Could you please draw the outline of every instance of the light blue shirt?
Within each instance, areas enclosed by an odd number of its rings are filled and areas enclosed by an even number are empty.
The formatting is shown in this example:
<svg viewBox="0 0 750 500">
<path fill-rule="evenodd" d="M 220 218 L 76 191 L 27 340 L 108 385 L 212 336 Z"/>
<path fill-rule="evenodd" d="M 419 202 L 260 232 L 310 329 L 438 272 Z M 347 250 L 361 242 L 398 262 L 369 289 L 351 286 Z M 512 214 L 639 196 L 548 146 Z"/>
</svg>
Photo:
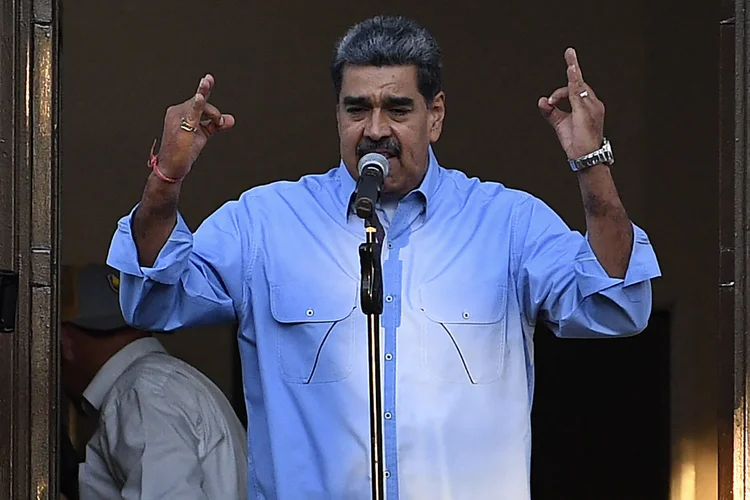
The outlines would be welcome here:
<svg viewBox="0 0 750 500">
<path fill-rule="evenodd" d="M 536 319 L 545 320 L 560 337 L 608 337 L 634 335 L 645 328 L 651 311 L 651 279 L 661 274 L 646 233 L 634 225 L 634 245 L 625 279 L 609 278 L 583 235 L 570 229 L 549 207 L 533 196 L 441 167 L 430 150 L 430 165 L 421 186 L 401 200 L 390 218 L 382 211 L 386 233 L 383 255 L 384 312 L 381 318 L 386 489 L 388 500 L 529 499 L 530 417 L 534 384 L 533 335 Z M 120 219 L 107 262 L 122 271 L 121 304 L 128 322 L 154 331 L 224 322 L 238 322 L 248 423 L 248 498 L 294 500 L 370 499 L 367 321 L 359 306 L 359 246 L 364 240 L 363 222 L 349 208 L 355 182 L 342 164 L 327 173 L 256 187 L 218 209 L 192 234 L 181 217 L 152 269 L 140 267 L 131 231 L 131 215 Z"/>
</svg>

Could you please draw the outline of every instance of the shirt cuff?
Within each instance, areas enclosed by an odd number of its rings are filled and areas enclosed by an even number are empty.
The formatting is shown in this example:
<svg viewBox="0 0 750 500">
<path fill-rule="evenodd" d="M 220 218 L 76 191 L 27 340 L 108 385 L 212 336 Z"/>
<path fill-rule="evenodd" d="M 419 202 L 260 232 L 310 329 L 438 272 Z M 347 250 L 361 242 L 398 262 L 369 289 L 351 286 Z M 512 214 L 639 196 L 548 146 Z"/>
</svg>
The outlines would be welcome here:
<svg viewBox="0 0 750 500">
<path fill-rule="evenodd" d="M 590 245 L 587 235 L 580 247 L 575 260 L 575 268 L 578 287 L 580 292 L 584 298 L 615 286 L 626 288 L 662 275 L 655 253 L 646 233 L 636 225 L 631 223 L 634 231 L 633 246 L 625 278 L 613 278 L 609 276 L 596 257 Z"/>
<path fill-rule="evenodd" d="M 177 283 L 186 268 L 193 244 L 193 235 L 179 212 L 177 214 L 177 222 L 175 226 L 152 267 L 144 267 L 139 264 L 138 253 L 132 234 L 132 224 L 133 216 L 139 205 L 136 205 L 130 213 L 119 220 L 115 234 L 111 243 L 106 263 L 126 274 L 155 281 L 167 285 L 172 285 Z"/>
</svg>

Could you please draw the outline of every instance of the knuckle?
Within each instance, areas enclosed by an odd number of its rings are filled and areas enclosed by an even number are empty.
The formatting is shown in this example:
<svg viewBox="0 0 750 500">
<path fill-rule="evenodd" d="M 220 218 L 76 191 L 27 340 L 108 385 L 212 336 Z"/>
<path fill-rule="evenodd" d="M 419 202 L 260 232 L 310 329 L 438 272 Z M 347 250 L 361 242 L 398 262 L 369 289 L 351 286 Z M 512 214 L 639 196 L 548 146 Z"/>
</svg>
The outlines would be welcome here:
<svg viewBox="0 0 750 500">
<path fill-rule="evenodd" d="M 164 118 L 164 123 L 169 122 L 176 113 L 176 107 L 174 106 L 169 106 L 166 110 Z"/>
</svg>

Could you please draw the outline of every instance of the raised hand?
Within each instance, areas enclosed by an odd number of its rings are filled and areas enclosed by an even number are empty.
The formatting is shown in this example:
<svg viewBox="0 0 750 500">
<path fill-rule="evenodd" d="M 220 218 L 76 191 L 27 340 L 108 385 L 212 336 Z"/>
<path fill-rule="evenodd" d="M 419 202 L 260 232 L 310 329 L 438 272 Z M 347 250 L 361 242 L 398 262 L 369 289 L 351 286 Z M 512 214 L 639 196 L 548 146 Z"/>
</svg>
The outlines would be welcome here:
<svg viewBox="0 0 750 500">
<path fill-rule="evenodd" d="M 158 157 L 158 168 L 161 173 L 173 179 L 182 179 L 190 170 L 193 164 L 211 136 L 218 132 L 231 128 L 235 123 L 234 116 L 227 114 L 223 114 L 213 105 L 208 102 L 211 91 L 216 83 L 213 75 L 207 74 L 201 79 L 195 94 L 192 98 L 180 104 L 169 107 L 164 120 L 164 127 Z"/>
<path fill-rule="evenodd" d="M 194 96 L 181 104 L 169 107 L 166 113 L 160 148 L 157 156 L 152 156 L 148 163 L 153 170 L 145 187 L 140 204 L 133 215 L 132 231 L 141 266 L 152 267 L 177 222 L 177 209 L 182 180 L 189 172 L 193 164 L 211 136 L 220 131 L 230 129 L 234 124 L 236 119 L 231 115 L 222 113 L 207 100 L 215 83 L 213 76 L 207 73 L 201 80 Z"/>
<path fill-rule="evenodd" d="M 569 159 L 576 159 L 600 148 L 603 140 L 603 129 L 605 110 L 604 104 L 597 98 L 593 90 L 584 80 L 575 50 L 569 47 L 565 52 L 565 58 L 567 65 L 567 86 L 559 88 L 548 97 L 539 98 L 538 106 L 542 114 L 553 127 L 562 146 Z M 566 99 L 570 101 L 571 112 L 566 112 L 557 107 L 558 103 Z"/>
</svg>

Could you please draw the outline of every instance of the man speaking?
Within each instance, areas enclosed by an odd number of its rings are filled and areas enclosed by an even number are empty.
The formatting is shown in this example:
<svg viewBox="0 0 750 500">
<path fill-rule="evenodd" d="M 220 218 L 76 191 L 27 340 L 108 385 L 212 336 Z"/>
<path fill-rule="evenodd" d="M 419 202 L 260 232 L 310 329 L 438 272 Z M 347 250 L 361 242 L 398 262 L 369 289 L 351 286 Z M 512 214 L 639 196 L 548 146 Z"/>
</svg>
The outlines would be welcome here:
<svg viewBox="0 0 750 500">
<path fill-rule="evenodd" d="M 375 17 L 353 27 L 337 44 L 332 63 L 341 164 L 327 173 L 252 188 L 208 217 L 193 235 L 177 212 L 181 185 L 207 141 L 236 122 L 210 103 L 215 78 L 205 75 L 192 98 L 167 110 L 159 152 L 148 162 L 152 168 L 140 203 L 119 222 L 107 262 L 121 271 L 121 303 L 127 321 L 143 329 L 160 330 L 237 321 L 249 426 L 249 497 L 273 499 L 365 499 L 370 497 L 367 319 L 360 309 L 360 263 L 357 248 L 366 238 L 358 211 L 367 209 L 367 201 L 354 206 L 360 160 L 371 152 L 388 159 L 381 197 L 375 187 L 375 210 L 384 227 L 382 260 L 384 305 L 381 324 L 383 409 L 384 479 L 388 500 L 529 499 L 530 417 L 534 382 L 532 337 L 536 320 L 545 321 L 558 336 L 570 338 L 628 336 L 645 329 L 651 310 L 651 279 L 660 275 L 656 257 L 645 233 L 630 221 L 612 180 L 613 146 L 604 136 L 604 105 L 585 81 L 574 50 L 566 50 L 567 84 L 538 101 L 539 110 L 552 126 L 569 161 L 548 167 L 531 163 L 524 168 L 567 168 L 578 178 L 586 217 L 587 235 L 572 231 L 546 204 L 528 194 L 442 167 L 431 148 L 441 135 L 446 110 L 440 50 L 432 35 L 405 18 Z M 557 106 L 569 100 L 570 113 Z"/>
</svg>

